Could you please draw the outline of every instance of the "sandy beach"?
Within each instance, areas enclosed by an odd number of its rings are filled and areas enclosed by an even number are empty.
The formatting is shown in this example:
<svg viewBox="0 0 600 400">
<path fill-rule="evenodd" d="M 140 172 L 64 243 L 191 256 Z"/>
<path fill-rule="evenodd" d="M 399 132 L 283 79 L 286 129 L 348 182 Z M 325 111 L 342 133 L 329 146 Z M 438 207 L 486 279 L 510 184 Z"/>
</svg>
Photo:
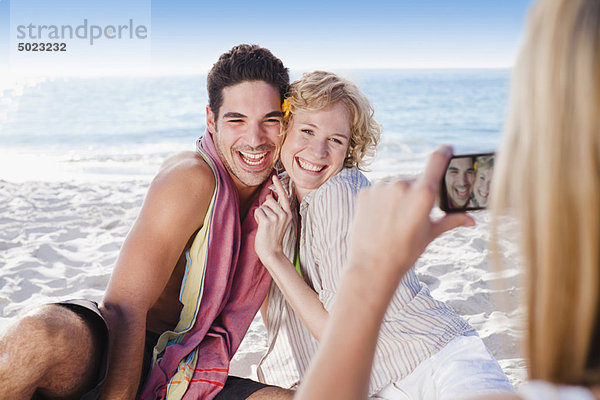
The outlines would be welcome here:
<svg viewBox="0 0 600 400">
<path fill-rule="evenodd" d="M 121 245 L 141 206 L 148 182 L 132 181 L 67 183 L 63 182 L 33 182 L 17 183 L 0 181 L 0 326 L 5 326 L 8 319 L 29 305 L 70 298 L 86 298 L 99 301 L 107 284 Z M 515 244 L 509 240 L 501 240 L 502 256 L 508 267 L 498 273 L 492 265 L 489 248 L 489 215 L 486 211 L 473 214 L 478 226 L 472 228 L 459 228 L 442 236 L 433 242 L 415 266 L 418 275 L 430 288 L 434 297 L 447 302 L 462 316 L 475 327 L 514 385 L 518 387 L 526 378 L 525 366 L 518 347 L 524 310 L 517 306 L 520 293 L 521 271 Z M 266 333 L 261 320 L 257 316 L 232 362 L 231 373 L 248 377 L 256 377 L 256 366 L 265 349 Z"/>
</svg>

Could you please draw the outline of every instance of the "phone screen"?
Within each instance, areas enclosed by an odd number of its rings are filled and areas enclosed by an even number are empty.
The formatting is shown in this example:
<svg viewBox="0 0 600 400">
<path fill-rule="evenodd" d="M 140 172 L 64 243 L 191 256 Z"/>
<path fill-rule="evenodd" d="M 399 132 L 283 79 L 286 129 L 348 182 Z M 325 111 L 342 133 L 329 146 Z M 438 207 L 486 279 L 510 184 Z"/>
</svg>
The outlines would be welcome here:
<svg viewBox="0 0 600 400">
<path fill-rule="evenodd" d="M 482 153 L 478 154 L 456 155 L 451 158 L 447 167 L 441 184 L 440 195 L 440 208 L 447 212 L 458 212 L 485 209 L 489 203 L 490 197 L 490 190 L 493 174 L 495 153 Z"/>
</svg>

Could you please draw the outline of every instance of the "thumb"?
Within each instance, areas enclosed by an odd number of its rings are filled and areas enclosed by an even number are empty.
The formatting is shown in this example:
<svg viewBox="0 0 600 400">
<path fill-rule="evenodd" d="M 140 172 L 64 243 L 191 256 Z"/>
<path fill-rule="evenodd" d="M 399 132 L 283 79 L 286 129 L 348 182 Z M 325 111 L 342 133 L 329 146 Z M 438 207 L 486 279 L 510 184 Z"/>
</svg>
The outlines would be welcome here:
<svg viewBox="0 0 600 400">
<path fill-rule="evenodd" d="M 460 226 L 474 226 L 475 222 L 472 217 L 464 213 L 452 213 L 446 215 L 433 223 L 432 232 L 434 238 L 440 235 L 445 232 Z"/>
</svg>

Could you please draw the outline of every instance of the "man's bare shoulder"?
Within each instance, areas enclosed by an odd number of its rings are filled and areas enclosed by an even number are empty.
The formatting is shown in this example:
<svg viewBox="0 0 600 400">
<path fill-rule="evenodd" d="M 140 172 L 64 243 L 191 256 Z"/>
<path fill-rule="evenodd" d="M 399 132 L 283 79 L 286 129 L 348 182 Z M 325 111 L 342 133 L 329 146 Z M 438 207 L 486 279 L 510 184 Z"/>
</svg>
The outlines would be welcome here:
<svg viewBox="0 0 600 400">
<path fill-rule="evenodd" d="M 200 156 L 192 152 L 183 152 L 175 155 L 166 160 L 153 180 L 148 191 L 140 217 L 143 221 L 150 219 L 161 226 L 161 229 L 166 231 L 168 226 L 172 225 L 174 230 L 187 230 L 190 235 L 201 226 L 214 192 L 216 183 L 212 169 Z"/>
<path fill-rule="evenodd" d="M 194 152 L 188 151 L 179 153 L 170 157 L 164 161 L 153 181 L 153 185 L 166 186 L 172 189 L 181 189 L 179 190 L 174 190 L 174 194 L 184 193 L 186 197 L 206 196 L 210 199 L 215 187 L 215 179 L 214 174 L 211 168 L 201 156 Z"/>
</svg>

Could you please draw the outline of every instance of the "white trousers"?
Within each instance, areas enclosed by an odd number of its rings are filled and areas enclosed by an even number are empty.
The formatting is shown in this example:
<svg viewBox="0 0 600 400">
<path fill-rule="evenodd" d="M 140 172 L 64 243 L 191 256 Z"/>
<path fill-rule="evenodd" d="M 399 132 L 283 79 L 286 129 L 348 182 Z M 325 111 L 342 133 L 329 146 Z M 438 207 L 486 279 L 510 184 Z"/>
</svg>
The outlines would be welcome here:
<svg viewBox="0 0 600 400">
<path fill-rule="evenodd" d="M 475 395 L 514 391 L 513 387 L 497 362 L 476 333 L 470 333 L 454 339 L 438 352 L 417 366 L 412 373 L 401 380 L 388 385 L 374 395 L 371 399 L 402 400 L 446 400 L 463 398 Z"/>
</svg>

